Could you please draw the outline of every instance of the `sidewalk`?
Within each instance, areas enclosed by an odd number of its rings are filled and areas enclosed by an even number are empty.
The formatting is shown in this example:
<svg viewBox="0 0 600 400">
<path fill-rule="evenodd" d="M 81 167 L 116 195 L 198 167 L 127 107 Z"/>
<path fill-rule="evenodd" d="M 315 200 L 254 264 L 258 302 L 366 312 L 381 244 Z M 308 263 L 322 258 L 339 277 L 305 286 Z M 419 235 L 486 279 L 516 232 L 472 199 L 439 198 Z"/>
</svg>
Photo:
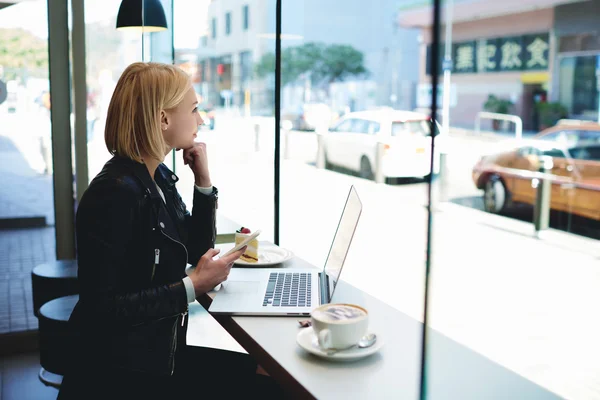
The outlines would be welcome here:
<svg viewBox="0 0 600 400">
<path fill-rule="evenodd" d="M 55 245 L 52 176 L 43 174 L 43 162 L 40 151 L 39 132 L 31 129 L 33 124 L 39 130 L 47 129 L 42 120 L 36 120 L 35 116 L 21 120 L 12 115 L 1 114 L 2 123 L 0 130 L 0 335 L 37 329 L 39 323 L 33 314 L 31 287 L 31 271 L 37 265 L 55 259 Z"/>
</svg>

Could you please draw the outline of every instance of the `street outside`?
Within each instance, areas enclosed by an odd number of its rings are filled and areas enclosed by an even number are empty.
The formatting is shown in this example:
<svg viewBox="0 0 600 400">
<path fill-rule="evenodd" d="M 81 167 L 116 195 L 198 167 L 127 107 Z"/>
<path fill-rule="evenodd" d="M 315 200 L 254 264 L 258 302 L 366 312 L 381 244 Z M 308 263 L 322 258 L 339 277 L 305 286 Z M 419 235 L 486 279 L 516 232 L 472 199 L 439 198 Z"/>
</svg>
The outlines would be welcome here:
<svg viewBox="0 0 600 400">
<path fill-rule="evenodd" d="M 448 139 L 447 173 L 442 190 L 439 178 L 434 185 L 433 228 L 429 320 L 432 327 L 457 341 L 563 397 L 575 399 L 600 398 L 600 322 L 596 316 L 596 305 L 600 303 L 600 247 L 597 240 L 551 229 L 542 239 L 535 239 L 531 222 L 481 212 L 481 194 L 471 182 L 471 169 L 481 154 L 495 150 L 501 138 L 452 133 Z M 350 175 L 314 167 L 317 144 L 314 132 L 292 132 L 288 159 L 281 159 L 280 245 L 319 267 L 323 266 L 350 184 L 355 186 L 363 203 L 363 213 L 342 275 L 343 279 L 415 318 L 422 321 L 427 230 L 427 183 L 414 180 L 392 184 L 379 184 Z M 213 131 L 201 130 L 198 139 L 207 143 L 213 183 L 219 188 L 219 212 L 253 230 L 262 229 L 262 240 L 273 240 L 274 175 L 273 170 L 273 121 L 266 118 L 247 119 L 222 112 Z M 12 140 L 29 167 L 10 168 L 4 158 L 2 170 L 23 171 L 22 179 L 39 178 L 44 169 L 39 147 L 38 129 L 18 129 L 32 118 L 13 114 L 11 127 L 3 123 L 0 134 Z M 94 176 L 109 157 L 103 142 L 103 124 L 99 122 L 88 145 L 90 177 Z M 186 203 L 191 206 L 193 176 L 177 152 L 176 172 L 180 179 L 178 187 Z M 261 127 L 257 146 L 254 126 L 257 122 Z M 430 354 L 430 363 L 436 363 L 436 354 Z"/>
</svg>

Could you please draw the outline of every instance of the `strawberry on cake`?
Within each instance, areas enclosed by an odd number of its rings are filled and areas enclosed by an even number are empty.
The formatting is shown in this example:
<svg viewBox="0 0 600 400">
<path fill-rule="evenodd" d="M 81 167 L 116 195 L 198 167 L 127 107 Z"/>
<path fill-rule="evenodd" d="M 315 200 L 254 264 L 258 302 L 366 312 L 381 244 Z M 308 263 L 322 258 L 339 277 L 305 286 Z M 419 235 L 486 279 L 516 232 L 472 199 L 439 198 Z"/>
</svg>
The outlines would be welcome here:
<svg viewBox="0 0 600 400">
<path fill-rule="evenodd" d="M 248 243 L 247 248 L 243 255 L 239 258 L 242 260 L 249 263 L 258 263 L 258 242 L 257 237 Z M 235 243 L 236 245 L 243 241 L 251 232 L 250 228 L 242 227 L 236 231 L 235 238 Z"/>
</svg>

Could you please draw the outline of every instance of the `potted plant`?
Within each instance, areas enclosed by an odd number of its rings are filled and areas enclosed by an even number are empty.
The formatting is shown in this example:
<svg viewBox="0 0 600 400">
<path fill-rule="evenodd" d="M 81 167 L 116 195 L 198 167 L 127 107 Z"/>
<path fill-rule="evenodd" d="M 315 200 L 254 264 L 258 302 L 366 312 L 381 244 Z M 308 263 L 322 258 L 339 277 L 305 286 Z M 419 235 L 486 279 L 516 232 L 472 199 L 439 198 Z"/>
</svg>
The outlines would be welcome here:
<svg viewBox="0 0 600 400">
<path fill-rule="evenodd" d="M 484 110 L 493 113 L 508 114 L 512 108 L 514 104 L 510 100 L 498 98 L 497 96 L 493 95 L 489 95 L 488 98 L 484 104 Z M 499 120 L 492 120 L 492 126 L 495 131 L 499 130 L 501 121 Z"/>
<path fill-rule="evenodd" d="M 542 130 L 555 125 L 560 119 L 567 117 L 568 113 L 567 109 L 561 104 L 557 102 L 542 102 L 536 104 L 536 109 L 538 113 L 540 122 L 540 129 Z"/>
</svg>

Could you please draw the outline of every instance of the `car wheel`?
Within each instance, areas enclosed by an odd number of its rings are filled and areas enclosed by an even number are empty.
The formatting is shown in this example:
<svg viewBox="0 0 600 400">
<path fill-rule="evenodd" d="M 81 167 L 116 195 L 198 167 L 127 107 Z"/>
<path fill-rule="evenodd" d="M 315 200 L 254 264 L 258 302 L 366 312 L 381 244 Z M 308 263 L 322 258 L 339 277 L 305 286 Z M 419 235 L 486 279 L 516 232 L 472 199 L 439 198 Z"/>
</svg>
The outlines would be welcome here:
<svg viewBox="0 0 600 400">
<path fill-rule="evenodd" d="M 483 199 L 484 203 L 484 207 L 485 211 L 492 213 L 500 213 L 504 211 L 506 207 L 507 203 L 507 198 L 508 193 L 502 181 L 499 177 L 494 175 L 489 178 L 485 183 Z"/>
<path fill-rule="evenodd" d="M 373 180 L 374 178 L 373 172 L 371 166 L 369 159 L 365 156 L 364 155 L 361 159 L 360 166 L 360 170 L 359 172 L 361 177 L 365 179 Z"/>
</svg>

